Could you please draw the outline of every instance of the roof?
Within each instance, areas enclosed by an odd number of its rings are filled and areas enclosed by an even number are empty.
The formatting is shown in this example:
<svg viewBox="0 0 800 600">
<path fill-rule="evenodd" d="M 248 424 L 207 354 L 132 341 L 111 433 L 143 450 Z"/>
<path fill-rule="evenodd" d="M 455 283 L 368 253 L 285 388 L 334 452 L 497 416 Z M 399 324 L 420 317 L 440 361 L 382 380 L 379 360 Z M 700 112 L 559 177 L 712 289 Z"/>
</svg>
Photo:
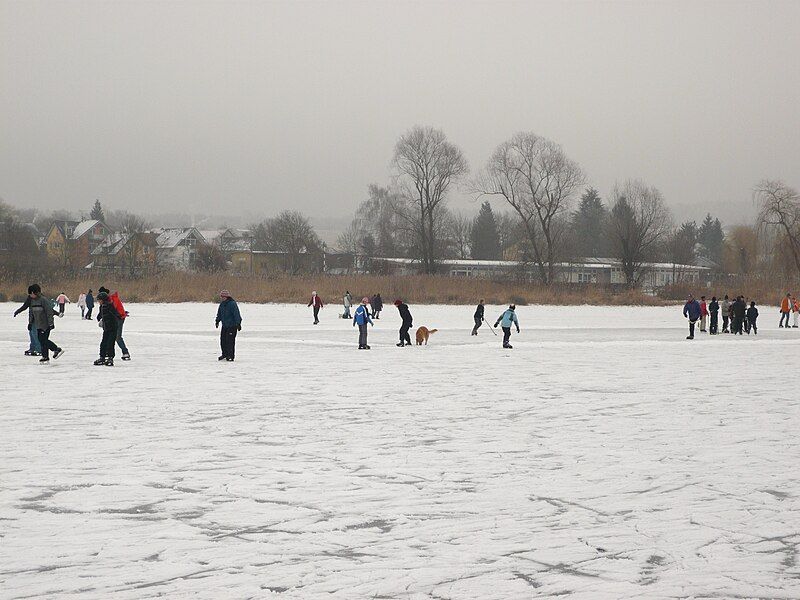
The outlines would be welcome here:
<svg viewBox="0 0 800 600">
<path fill-rule="evenodd" d="M 451 267 L 468 267 L 489 269 L 496 268 L 514 268 L 524 264 L 518 261 L 486 260 L 458 259 L 444 259 L 436 262 L 441 265 Z M 606 258 L 586 258 L 572 262 L 557 263 L 553 266 L 561 268 L 605 269 L 618 268 L 621 264 L 619 260 Z M 649 269 L 669 269 L 678 268 L 686 270 L 709 270 L 704 266 L 664 263 L 642 263 L 643 267 Z M 418 259 L 406 258 L 376 258 L 375 260 L 381 260 L 391 263 L 409 265 L 418 263 Z"/>
<path fill-rule="evenodd" d="M 205 240 L 212 243 L 226 231 L 224 230 L 198 230 Z"/>
<path fill-rule="evenodd" d="M 76 240 L 78 239 L 90 231 L 98 224 L 103 224 L 98 220 L 86 220 L 77 224 L 74 229 L 71 238 Z"/>
<path fill-rule="evenodd" d="M 130 240 L 134 235 L 138 235 L 143 244 L 147 244 L 152 246 L 156 246 L 156 235 L 149 233 L 132 234 L 118 233 L 113 233 L 108 236 L 92 251 L 91 255 L 108 255 L 112 256 L 118 254 L 121 250 L 125 248 Z"/>
<path fill-rule="evenodd" d="M 164 228 L 155 230 L 151 232 L 157 236 L 156 243 L 159 248 L 173 248 L 180 244 L 185 239 L 194 233 L 198 237 L 201 242 L 205 242 L 205 239 L 200 231 L 193 227 L 186 228 Z"/>
<path fill-rule="evenodd" d="M 93 255 L 115 255 L 125 246 L 130 238 L 130 234 L 112 233 L 105 238 L 91 253 Z"/>
</svg>

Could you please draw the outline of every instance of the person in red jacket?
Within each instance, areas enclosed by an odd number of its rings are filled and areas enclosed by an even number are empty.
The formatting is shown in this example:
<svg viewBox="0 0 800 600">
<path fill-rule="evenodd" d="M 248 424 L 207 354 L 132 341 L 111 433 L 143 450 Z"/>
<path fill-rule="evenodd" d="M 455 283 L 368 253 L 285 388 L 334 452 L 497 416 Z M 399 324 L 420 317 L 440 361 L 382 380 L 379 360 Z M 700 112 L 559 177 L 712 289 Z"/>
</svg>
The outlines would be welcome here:
<svg viewBox="0 0 800 600">
<path fill-rule="evenodd" d="M 314 325 L 318 324 L 319 320 L 318 316 L 319 314 L 319 310 L 325 306 L 321 298 L 315 290 L 312 293 L 311 299 L 307 306 L 313 307 Z"/>
<path fill-rule="evenodd" d="M 126 318 L 129 314 L 125 309 L 117 291 L 111 293 L 108 288 L 101 286 L 99 289 L 99 293 L 105 292 L 108 297 L 108 302 L 113 306 L 117 321 L 115 340 L 116 345 L 118 345 L 122 353 L 121 357 L 123 361 L 130 361 L 130 353 L 122 336 L 124 323 Z M 101 316 L 98 312 L 97 318 L 100 322 Z"/>
<path fill-rule="evenodd" d="M 709 313 L 707 304 L 705 296 L 701 296 L 701 300 L 700 304 L 701 308 L 700 328 L 700 332 L 706 332 L 706 326 L 708 318 Z"/>
</svg>

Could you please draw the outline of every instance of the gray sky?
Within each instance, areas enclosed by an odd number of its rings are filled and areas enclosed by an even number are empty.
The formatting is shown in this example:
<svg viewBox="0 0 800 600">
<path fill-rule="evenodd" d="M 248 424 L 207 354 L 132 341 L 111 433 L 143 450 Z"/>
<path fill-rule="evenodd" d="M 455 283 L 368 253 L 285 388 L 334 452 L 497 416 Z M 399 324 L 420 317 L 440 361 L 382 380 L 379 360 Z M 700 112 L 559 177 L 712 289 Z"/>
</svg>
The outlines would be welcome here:
<svg viewBox="0 0 800 600">
<path fill-rule="evenodd" d="M 800 2 L 274 2 L 45 2 L 0 0 L 0 197 L 15 205 L 88 210 L 96 197 L 113 208 L 144 212 L 273 213 L 289 207 L 320 216 L 350 216 L 371 182 L 388 182 L 390 157 L 397 137 L 415 123 L 440 127 L 462 148 L 475 172 L 500 142 L 525 129 L 560 142 L 606 198 L 615 180 L 637 176 L 660 188 L 679 216 L 700 216 L 707 207 L 729 222 L 750 204 L 750 189 L 760 178 L 775 177 L 800 185 L 800 67 Z M 454 195 L 455 208 L 477 208 L 465 194 Z"/>
</svg>

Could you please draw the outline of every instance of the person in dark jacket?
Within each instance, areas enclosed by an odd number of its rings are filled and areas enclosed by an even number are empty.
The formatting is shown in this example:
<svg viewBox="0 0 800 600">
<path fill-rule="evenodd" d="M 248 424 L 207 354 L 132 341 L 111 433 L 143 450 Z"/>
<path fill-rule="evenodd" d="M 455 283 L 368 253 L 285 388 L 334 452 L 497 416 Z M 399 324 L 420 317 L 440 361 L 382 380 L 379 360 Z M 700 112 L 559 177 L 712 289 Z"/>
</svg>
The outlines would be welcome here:
<svg viewBox="0 0 800 600">
<path fill-rule="evenodd" d="M 217 329 L 222 322 L 222 328 L 220 336 L 220 342 L 222 354 L 218 358 L 219 361 L 226 360 L 231 363 L 235 358 L 235 342 L 238 331 L 241 331 L 241 324 L 242 320 L 238 305 L 227 290 L 221 290 L 220 295 L 221 301 L 218 308 L 215 325 Z"/>
<path fill-rule="evenodd" d="M 380 313 L 383 308 L 383 302 L 380 293 L 378 293 L 373 297 L 372 301 L 373 315 L 375 319 L 380 319 Z"/>
<path fill-rule="evenodd" d="M 52 351 L 54 360 L 59 358 L 65 351 L 49 339 L 51 331 L 54 329 L 54 320 L 55 312 L 52 300 L 42 295 L 41 289 L 38 284 L 32 284 L 29 289 L 29 324 L 36 330 L 41 348 L 42 356 L 39 363 L 49 363 L 49 352 Z"/>
<path fill-rule="evenodd" d="M 746 305 L 742 296 L 738 296 L 732 305 L 732 310 L 733 316 L 731 330 L 733 334 L 743 335 L 744 323 L 746 316 Z"/>
<path fill-rule="evenodd" d="M 106 291 L 99 291 L 97 298 L 99 304 L 98 315 L 97 319 L 103 331 L 99 352 L 99 358 L 92 363 L 96 366 L 114 366 L 115 348 L 118 324 L 120 320 L 118 312 Z"/>
<path fill-rule="evenodd" d="M 41 356 L 41 344 L 40 344 L 37 331 L 29 319 L 27 326 L 29 337 L 29 349 L 23 353 L 27 356 Z M 28 286 L 28 295 L 22 306 L 14 312 L 14 318 L 25 311 L 29 310 L 32 290 L 33 290 L 33 286 Z"/>
<path fill-rule="evenodd" d="M 757 324 L 756 324 L 759 312 L 754 301 L 751 301 L 750 306 L 747 310 L 746 313 L 747 320 L 754 335 L 757 335 Z"/>
<path fill-rule="evenodd" d="M 353 318 L 353 326 L 358 325 L 359 331 L 359 350 L 368 350 L 371 348 L 368 344 L 368 324 L 374 326 L 374 324 L 370 316 L 367 306 L 370 298 L 364 297 L 355 311 Z"/>
<path fill-rule="evenodd" d="M 685 339 L 694 339 L 695 326 L 696 322 L 700 319 L 702 311 L 700 303 L 691 296 L 693 295 L 689 295 L 683 309 L 683 314 L 689 321 L 689 336 Z"/>
<path fill-rule="evenodd" d="M 92 317 L 92 312 L 95 303 L 93 294 L 91 289 L 89 289 L 85 299 L 86 307 L 86 319 L 91 321 Z"/>
<path fill-rule="evenodd" d="M 708 310 L 710 315 L 710 321 L 709 332 L 712 336 L 718 334 L 718 326 L 719 312 L 720 306 L 715 296 L 713 296 L 711 302 L 708 306 Z"/>
<path fill-rule="evenodd" d="M 413 324 L 413 318 L 410 312 L 408 305 L 398 298 L 394 303 L 398 309 L 402 322 L 399 332 L 400 342 L 396 345 L 399 347 L 409 346 L 412 344 L 409 331 Z"/>
<path fill-rule="evenodd" d="M 130 361 L 130 354 L 123 337 L 123 329 L 125 320 L 129 314 L 124 308 L 117 291 L 113 293 L 107 288 L 102 285 L 99 289 L 99 293 L 105 292 L 108 296 L 108 301 L 114 306 L 115 311 L 119 318 L 116 331 L 116 343 L 119 347 L 122 353 L 121 358 L 124 361 Z M 98 322 L 101 317 L 98 314 Z"/>
<path fill-rule="evenodd" d="M 474 316 L 474 326 L 471 335 L 476 336 L 478 335 L 478 330 L 481 326 L 483 322 L 485 309 L 484 304 L 484 299 L 481 299 L 478 304 L 475 311 Z"/>
</svg>

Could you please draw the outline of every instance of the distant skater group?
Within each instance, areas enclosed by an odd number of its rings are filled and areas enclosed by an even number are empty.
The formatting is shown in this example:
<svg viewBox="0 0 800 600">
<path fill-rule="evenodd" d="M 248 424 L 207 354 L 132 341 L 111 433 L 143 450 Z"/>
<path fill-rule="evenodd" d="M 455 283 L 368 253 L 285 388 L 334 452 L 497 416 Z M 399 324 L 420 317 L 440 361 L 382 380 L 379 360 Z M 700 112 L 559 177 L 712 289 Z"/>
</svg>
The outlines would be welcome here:
<svg viewBox="0 0 800 600">
<path fill-rule="evenodd" d="M 699 301 L 690 294 L 683 308 L 683 316 L 688 319 L 689 329 L 689 334 L 686 339 L 692 341 L 695 337 L 696 326 L 699 321 L 699 332 L 713 335 L 728 333 L 736 335 L 750 334 L 757 335 L 759 311 L 754 300 L 748 299 L 740 295 L 732 300 L 726 294 L 720 303 L 716 296 L 712 296 L 710 304 L 706 302 L 706 296 L 701 296 Z M 780 317 L 779 328 L 798 328 L 800 319 L 800 304 L 791 293 L 787 293 L 780 303 Z M 719 322 L 720 312 L 722 317 L 722 331 L 719 330 Z M 792 314 L 793 324 L 789 325 Z"/>
</svg>

